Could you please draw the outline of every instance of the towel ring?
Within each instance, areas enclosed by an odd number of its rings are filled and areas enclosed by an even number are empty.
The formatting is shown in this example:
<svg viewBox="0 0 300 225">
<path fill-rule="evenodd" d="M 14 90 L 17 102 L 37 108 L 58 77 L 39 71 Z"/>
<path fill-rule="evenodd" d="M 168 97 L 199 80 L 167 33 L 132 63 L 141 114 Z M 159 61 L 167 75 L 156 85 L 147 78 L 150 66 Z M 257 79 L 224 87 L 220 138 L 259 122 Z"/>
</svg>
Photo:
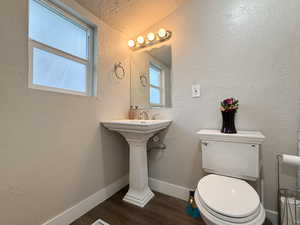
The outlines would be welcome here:
<svg viewBox="0 0 300 225">
<path fill-rule="evenodd" d="M 117 79 L 122 80 L 125 78 L 125 70 L 121 62 L 117 63 L 114 65 L 114 73 Z"/>
</svg>

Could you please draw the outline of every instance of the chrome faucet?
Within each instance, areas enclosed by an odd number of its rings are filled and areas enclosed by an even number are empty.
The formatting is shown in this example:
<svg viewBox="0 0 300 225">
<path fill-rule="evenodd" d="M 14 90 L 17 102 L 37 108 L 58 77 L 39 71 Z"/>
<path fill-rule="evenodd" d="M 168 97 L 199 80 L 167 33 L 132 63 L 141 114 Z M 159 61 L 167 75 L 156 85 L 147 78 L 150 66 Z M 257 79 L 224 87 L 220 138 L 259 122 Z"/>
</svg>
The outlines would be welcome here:
<svg viewBox="0 0 300 225">
<path fill-rule="evenodd" d="M 142 119 L 146 120 L 149 120 L 150 119 L 149 114 L 147 111 L 144 110 L 140 112 L 139 115 L 139 120 L 144 120 Z"/>
</svg>

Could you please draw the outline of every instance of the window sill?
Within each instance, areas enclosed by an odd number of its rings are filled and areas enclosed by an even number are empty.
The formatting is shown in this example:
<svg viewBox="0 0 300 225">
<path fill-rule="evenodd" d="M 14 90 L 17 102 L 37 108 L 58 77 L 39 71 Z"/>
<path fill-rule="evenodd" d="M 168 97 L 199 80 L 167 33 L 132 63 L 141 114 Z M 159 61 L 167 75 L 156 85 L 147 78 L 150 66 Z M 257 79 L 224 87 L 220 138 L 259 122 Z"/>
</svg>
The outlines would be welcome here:
<svg viewBox="0 0 300 225">
<path fill-rule="evenodd" d="M 80 92 L 79 92 L 63 89 L 49 87 L 37 85 L 30 84 L 28 87 L 28 88 L 37 90 L 49 92 L 53 92 L 62 94 L 75 95 L 80 96 L 84 96 L 88 97 L 91 96 L 86 93 Z"/>
</svg>

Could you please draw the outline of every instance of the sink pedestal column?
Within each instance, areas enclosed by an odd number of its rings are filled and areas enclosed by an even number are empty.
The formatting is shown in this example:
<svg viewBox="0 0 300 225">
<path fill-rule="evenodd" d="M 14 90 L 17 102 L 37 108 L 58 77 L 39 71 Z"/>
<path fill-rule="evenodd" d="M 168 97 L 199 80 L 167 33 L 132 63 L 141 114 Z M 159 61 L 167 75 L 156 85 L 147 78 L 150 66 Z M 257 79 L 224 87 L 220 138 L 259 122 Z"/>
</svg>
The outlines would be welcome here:
<svg viewBox="0 0 300 225">
<path fill-rule="evenodd" d="M 123 200 L 132 204 L 136 205 L 140 207 L 144 207 L 154 196 L 153 192 L 150 189 L 148 183 L 147 141 L 154 135 L 160 131 L 167 128 L 171 124 L 172 120 L 117 120 L 113 121 L 105 121 L 101 123 L 110 130 L 115 131 L 123 135 L 129 144 L 130 150 L 130 160 L 129 183 L 129 190 Z"/>
<path fill-rule="evenodd" d="M 150 189 L 148 183 L 148 172 L 147 149 L 147 140 L 154 134 L 143 134 L 121 133 L 126 139 L 129 144 L 130 150 L 129 182 L 129 190 L 123 199 L 125 201 L 143 208 L 154 196 L 153 192 Z"/>
</svg>

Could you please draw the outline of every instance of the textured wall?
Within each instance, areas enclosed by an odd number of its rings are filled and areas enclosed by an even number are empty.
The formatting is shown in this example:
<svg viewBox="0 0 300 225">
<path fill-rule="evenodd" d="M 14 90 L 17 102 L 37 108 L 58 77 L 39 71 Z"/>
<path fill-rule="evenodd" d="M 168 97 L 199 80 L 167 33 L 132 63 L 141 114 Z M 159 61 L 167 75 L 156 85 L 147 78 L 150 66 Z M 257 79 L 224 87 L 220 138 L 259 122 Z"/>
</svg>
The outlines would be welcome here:
<svg viewBox="0 0 300 225">
<path fill-rule="evenodd" d="M 159 110 L 163 117 L 168 117 L 174 120 L 165 140 L 168 147 L 166 151 L 152 151 L 150 164 L 151 170 L 151 177 L 187 187 L 194 188 L 199 180 L 204 174 L 201 169 L 201 155 L 198 138 L 196 132 L 201 129 L 206 128 L 220 129 L 221 117 L 219 110 L 219 101 L 226 97 L 237 97 L 240 101 L 240 109 L 238 113 L 237 126 L 239 130 L 261 130 L 267 138 L 262 147 L 265 181 L 265 206 L 269 209 L 274 209 L 276 200 L 275 159 L 276 154 L 283 152 L 293 154 L 297 154 L 297 142 L 300 113 L 300 35 L 299 31 L 300 21 L 300 2 L 296 0 L 280 1 L 268 0 L 264 1 L 256 0 L 192 0 L 186 4 L 160 23 L 149 30 L 155 30 L 162 26 L 174 31 L 171 42 L 173 51 L 173 76 L 172 81 L 173 109 Z M 191 86 L 198 83 L 201 85 L 201 99 L 191 99 Z M 287 177 L 286 183 L 291 183 L 295 177 Z M 287 175 L 296 175 L 293 172 Z"/>
<path fill-rule="evenodd" d="M 0 104 L 0 224 L 11 225 L 35 225 L 40 224 L 53 217 L 121 177 L 128 172 L 128 154 L 126 142 L 117 135 L 109 132 L 99 127 L 99 121 L 106 119 L 119 119 L 127 115 L 130 98 L 129 86 L 130 88 L 129 75 L 121 82 L 115 80 L 112 76 L 113 64 L 118 61 L 126 61 L 128 52 L 126 42 L 119 33 L 113 30 L 76 4 L 69 0 L 63 0 L 98 25 L 100 36 L 98 43 L 100 56 L 98 56 L 99 88 L 97 97 L 86 97 L 27 89 L 27 1 L 11 0 L 1 1 L 0 14 Z"/>
</svg>

